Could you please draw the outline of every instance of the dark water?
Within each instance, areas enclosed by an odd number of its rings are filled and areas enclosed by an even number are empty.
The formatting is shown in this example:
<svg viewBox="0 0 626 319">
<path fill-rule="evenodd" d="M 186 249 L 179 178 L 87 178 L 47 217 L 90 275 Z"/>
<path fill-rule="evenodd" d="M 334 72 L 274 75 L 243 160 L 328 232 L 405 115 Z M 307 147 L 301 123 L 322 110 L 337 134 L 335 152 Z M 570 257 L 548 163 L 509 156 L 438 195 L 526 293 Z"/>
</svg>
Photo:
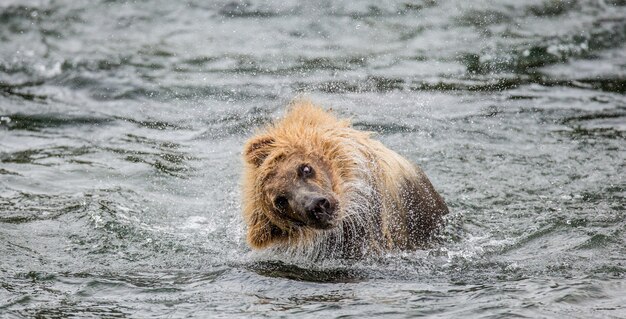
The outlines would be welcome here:
<svg viewBox="0 0 626 319">
<path fill-rule="evenodd" d="M 626 309 L 626 2 L 619 0 L 587 1 L 394 1 L 390 3 L 338 1 L 69 1 L 3 0 L 0 5 L 0 314 L 7 317 L 271 317 L 296 315 L 306 317 L 517 317 L 624 318 Z M 241 144 L 258 127 L 282 114 L 285 103 L 301 93 L 351 119 L 358 128 L 375 131 L 385 144 L 421 165 L 447 200 L 452 212 L 440 246 L 427 250 L 356 261 L 330 260 L 316 263 L 251 252 L 244 243 L 239 194 Z"/>
</svg>

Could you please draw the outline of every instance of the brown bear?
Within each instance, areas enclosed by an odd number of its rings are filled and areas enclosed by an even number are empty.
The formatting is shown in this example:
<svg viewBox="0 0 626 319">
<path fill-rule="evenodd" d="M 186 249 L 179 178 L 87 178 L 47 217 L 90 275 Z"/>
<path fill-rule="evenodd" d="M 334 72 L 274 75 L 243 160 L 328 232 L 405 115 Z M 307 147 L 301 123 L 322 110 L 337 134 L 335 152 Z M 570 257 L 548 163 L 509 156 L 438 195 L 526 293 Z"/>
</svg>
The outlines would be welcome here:
<svg viewBox="0 0 626 319">
<path fill-rule="evenodd" d="M 371 133 L 352 129 L 348 120 L 339 120 L 328 112 L 308 101 L 293 102 L 285 117 L 250 139 L 244 147 L 243 214 L 247 227 L 247 242 L 255 249 L 271 247 L 288 252 L 306 254 L 313 258 L 325 256 L 356 257 L 392 250 L 408 250 L 424 247 L 442 223 L 442 216 L 448 212 L 447 206 L 420 168 L 370 137 Z"/>
</svg>

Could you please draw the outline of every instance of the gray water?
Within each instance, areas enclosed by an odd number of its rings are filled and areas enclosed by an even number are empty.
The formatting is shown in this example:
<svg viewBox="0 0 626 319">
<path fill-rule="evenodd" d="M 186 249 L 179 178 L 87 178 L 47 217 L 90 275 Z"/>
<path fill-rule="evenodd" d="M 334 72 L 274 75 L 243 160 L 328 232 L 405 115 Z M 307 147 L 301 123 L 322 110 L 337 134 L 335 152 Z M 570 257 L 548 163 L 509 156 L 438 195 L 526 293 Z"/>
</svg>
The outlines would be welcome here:
<svg viewBox="0 0 626 319">
<path fill-rule="evenodd" d="M 626 2 L 619 0 L 394 1 L 382 4 L 378 1 L 144 1 L 4 0 L 0 2 L 0 317 L 282 317 L 484 317 L 625 318 L 626 308 Z M 426 250 L 355 260 L 308 261 L 251 251 L 245 243 L 240 208 L 241 146 L 259 127 L 282 115 L 287 102 L 301 94 L 351 120 L 358 129 L 374 131 L 385 144 L 423 167 L 452 210 L 440 244 Z"/>
</svg>

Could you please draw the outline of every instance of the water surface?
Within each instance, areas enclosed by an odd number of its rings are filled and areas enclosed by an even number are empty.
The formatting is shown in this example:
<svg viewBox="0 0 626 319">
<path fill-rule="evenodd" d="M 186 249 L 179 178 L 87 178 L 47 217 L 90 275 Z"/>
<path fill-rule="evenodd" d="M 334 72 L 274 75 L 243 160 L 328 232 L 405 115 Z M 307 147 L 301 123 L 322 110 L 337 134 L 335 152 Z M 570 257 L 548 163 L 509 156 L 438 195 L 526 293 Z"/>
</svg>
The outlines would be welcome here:
<svg viewBox="0 0 626 319">
<path fill-rule="evenodd" d="M 299 1 L 86 1 L 7 0 L 0 4 L 0 254 L 0 315 L 11 317 L 208 317 L 212 316 L 395 317 L 625 317 L 626 307 L 626 3 L 616 0 L 594 1 L 378 1 L 317 1 L 304 4 Z M 386 145 L 422 166 L 451 209 L 442 244 L 431 249 L 353 261 L 333 260 L 310 262 L 251 252 L 245 243 L 239 192 L 241 144 L 259 127 L 280 116 L 289 100 L 302 93 L 344 117 L 350 117 L 357 128 L 373 131 Z"/>
</svg>

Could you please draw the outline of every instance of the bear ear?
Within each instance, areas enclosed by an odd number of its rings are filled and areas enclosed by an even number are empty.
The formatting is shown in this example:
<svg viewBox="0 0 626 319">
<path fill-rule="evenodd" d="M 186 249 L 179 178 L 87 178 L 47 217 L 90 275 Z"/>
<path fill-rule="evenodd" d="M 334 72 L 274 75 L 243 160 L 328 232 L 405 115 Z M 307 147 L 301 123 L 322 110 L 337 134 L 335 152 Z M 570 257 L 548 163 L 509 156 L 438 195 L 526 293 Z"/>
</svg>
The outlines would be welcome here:
<svg viewBox="0 0 626 319">
<path fill-rule="evenodd" d="M 247 142 L 244 148 L 244 158 L 247 163 L 254 165 L 258 167 L 262 164 L 265 159 L 270 153 L 271 147 L 274 142 L 274 138 L 270 136 L 260 136 L 252 139 Z"/>
</svg>

